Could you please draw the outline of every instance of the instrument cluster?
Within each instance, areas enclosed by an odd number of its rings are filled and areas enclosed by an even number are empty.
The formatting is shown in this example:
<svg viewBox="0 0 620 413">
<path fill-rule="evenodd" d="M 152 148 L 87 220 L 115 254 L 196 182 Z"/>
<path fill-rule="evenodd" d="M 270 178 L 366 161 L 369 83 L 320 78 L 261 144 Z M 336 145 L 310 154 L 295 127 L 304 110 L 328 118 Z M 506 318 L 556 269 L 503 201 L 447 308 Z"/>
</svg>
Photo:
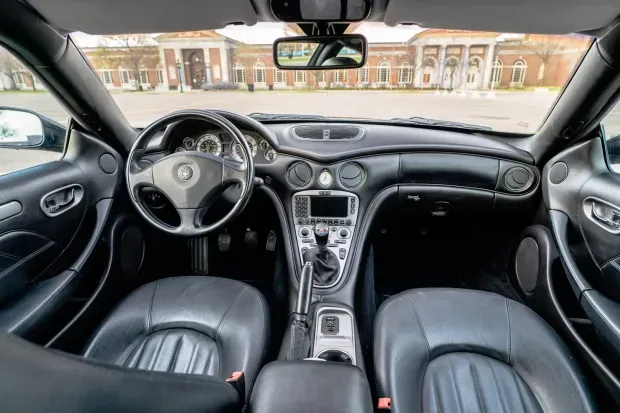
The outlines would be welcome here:
<svg viewBox="0 0 620 413">
<path fill-rule="evenodd" d="M 240 144 L 235 143 L 231 136 L 223 131 L 210 131 L 198 135 L 182 137 L 182 140 L 174 150 L 174 152 L 193 151 L 198 151 L 224 157 L 228 156 L 238 162 L 244 162 L 244 155 Z M 244 136 L 250 148 L 252 156 L 256 162 L 271 162 L 275 161 L 277 154 L 268 141 L 259 135 L 250 133 L 244 132 Z"/>
</svg>

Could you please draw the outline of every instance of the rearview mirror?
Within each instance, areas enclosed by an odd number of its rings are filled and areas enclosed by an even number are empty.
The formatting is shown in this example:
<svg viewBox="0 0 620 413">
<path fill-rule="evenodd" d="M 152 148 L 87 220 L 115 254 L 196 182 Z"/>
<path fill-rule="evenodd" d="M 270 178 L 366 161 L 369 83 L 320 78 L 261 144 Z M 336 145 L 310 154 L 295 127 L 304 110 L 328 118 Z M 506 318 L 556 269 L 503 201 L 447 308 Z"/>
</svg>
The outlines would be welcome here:
<svg viewBox="0 0 620 413">
<path fill-rule="evenodd" d="M 367 39 L 361 35 L 342 35 L 340 36 L 307 36 L 283 38 L 277 39 L 274 43 L 274 61 L 276 68 L 288 70 L 310 70 L 349 69 L 362 67 L 366 63 L 367 53 Z"/>
<path fill-rule="evenodd" d="M 37 147 L 43 144 L 44 138 L 44 130 L 42 121 L 36 114 L 26 111 L 12 108 L 10 109 L 0 108 L 0 147 L 9 147 L 18 148 Z"/>
</svg>

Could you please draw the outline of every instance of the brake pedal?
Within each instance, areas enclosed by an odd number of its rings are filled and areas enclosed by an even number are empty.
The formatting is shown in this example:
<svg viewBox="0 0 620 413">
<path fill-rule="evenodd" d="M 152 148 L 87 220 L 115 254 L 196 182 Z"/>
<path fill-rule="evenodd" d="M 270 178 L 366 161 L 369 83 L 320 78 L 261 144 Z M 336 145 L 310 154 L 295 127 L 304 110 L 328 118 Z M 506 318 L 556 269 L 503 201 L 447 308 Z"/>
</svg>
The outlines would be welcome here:
<svg viewBox="0 0 620 413">
<path fill-rule="evenodd" d="M 219 251 L 224 252 L 225 252 L 229 251 L 231 244 L 231 236 L 229 233 L 225 232 L 226 233 L 222 233 L 218 234 L 218 247 Z"/>
<path fill-rule="evenodd" d="M 244 236 L 244 241 L 247 247 L 251 249 L 255 249 L 257 247 L 258 237 L 257 232 L 255 231 L 251 231 L 248 227 Z"/>
<path fill-rule="evenodd" d="M 271 252 L 275 251 L 277 241 L 277 237 L 276 233 L 272 230 L 270 230 L 267 238 L 266 245 L 266 250 Z"/>
<path fill-rule="evenodd" d="M 192 238 L 188 240 L 188 246 L 190 250 L 191 262 L 191 268 L 192 272 L 199 274 L 208 274 L 209 269 L 208 260 L 209 262 L 208 247 L 208 237 L 201 237 L 199 238 Z"/>
</svg>

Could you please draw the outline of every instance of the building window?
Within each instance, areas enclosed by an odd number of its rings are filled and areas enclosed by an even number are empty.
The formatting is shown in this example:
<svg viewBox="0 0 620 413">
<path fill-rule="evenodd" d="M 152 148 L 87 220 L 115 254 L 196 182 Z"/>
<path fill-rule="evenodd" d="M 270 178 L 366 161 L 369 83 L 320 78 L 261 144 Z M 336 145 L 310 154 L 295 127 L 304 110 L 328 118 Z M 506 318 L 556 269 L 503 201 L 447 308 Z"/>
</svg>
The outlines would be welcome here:
<svg viewBox="0 0 620 413">
<path fill-rule="evenodd" d="M 368 83 L 369 81 L 369 70 L 368 66 L 365 66 L 357 70 L 357 79 L 358 83 Z"/>
<path fill-rule="evenodd" d="M 409 62 L 405 62 L 403 63 L 402 63 L 399 69 L 398 82 L 400 84 L 410 84 L 412 80 L 413 74 L 413 70 L 412 66 Z"/>
<path fill-rule="evenodd" d="M 491 81 L 492 83 L 498 85 L 501 81 L 503 68 L 503 64 L 500 59 L 496 59 L 493 63 L 491 74 Z"/>
<path fill-rule="evenodd" d="M 377 79 L 378 83 L 388 83 L 390 79 L 390 66 L 388 62 L 384 61 L 379 64 L 378 69 L 378 74 Z"/>
<path fill-rule="evenodd" d="M 295 71 L 295 75 L 294 79 L 295 83 L 301 83 L 305 84 L 306 82 L 306 73 L 305 71 L 301 71 L 297 70 L 299 71 Z"/>
<path fill-rule="evenodd" d="M 277 84 L 286 84 L 286 72 L 283 70 L 282 70 L 275 68 L 274 71 L 274 83 Z"/>
<path fill-rule="evenodd" d="M 164 82 L 163 71 L 161 69 L 157 69 L 156 71 L 157 79 L 157 83 L 159 84 L 163 84 Z"/>
<path fill-rule="evenodd" d="M 112 85 L 113 83 L 113 79 L 111 71 L 107 69 L 104 69 L 100 70 L 100 75 L 104 84 L 107 85 Z"/>
<path fill-rule="evenodd" d="M 238 62 L 234 64 L 233 69 L 233 79 L 235 83 L 245 83 L 246 81 L 245 71 L 244 67 L 240 62 L 239 64 Z"/>
<path fill-rule="evenodd" d="M 324 71 L 320 71 L 315 73 L 316 81 L 318 83 L 325 83 L 326 81 L 326 72 Z"/>
<path fill-rule="evenodd" d="M 526 68 L 525 62 L 521 60 L 517 60 L 513 65 L 510 81 L 512 83 L 523 84 Z"/>
<path fill-rule="evenodd" d="M 256 63 L 255 63 L 253 68 L 254 74 L 254 79 L 255 83 L 266 83 L 265 67 L 263 63 L 262 62 L 258 62 Z"/>
<path fill-rule="evenodd" d="M 148 74 L 148 70 L 144 69 L 141 69 L 139 73 L 140 75 L 140 83 L 144 84 L 148 84 L 149 82 Z"/>
<path fill-rule="evenodd" d="M 123 84 L 129 84 L 131 79 L 130 72 L 127 70 L 123 69 L 119 69 L 119 72 L 122 85 Z"/>
<path fill-rule="evenodd" d="M 25 85 L 25 81 L 24 77 L 23 72 L 19 71 L 14 71 L 13 73 L 13 77 L 15 85 L 19 87 Z"/>
<path fill-rule="evenodd" d="M 335 83 L 347 83 L 347 70 L 337 70 L 335 73 Z"/>
</svg>

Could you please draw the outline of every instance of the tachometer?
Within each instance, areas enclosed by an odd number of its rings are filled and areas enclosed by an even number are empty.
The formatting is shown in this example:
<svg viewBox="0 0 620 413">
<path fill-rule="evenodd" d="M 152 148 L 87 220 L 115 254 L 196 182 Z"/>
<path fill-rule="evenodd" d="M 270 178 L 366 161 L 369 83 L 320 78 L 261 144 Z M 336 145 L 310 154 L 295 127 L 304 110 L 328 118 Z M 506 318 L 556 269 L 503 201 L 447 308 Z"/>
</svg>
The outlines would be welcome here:
<svg viewBox="0 0 620 413">
<path fill-rule="evenodd" d="M 190 150 L 193 149 L 195 143 L 194 139 L 190 137 L 186 137 L 183 141 L 183 145 L 186 150 Z"/>
<path fill-rule="evenodd" d="M 211 134 L 202 135 L 198 140 L 196 144 L 196 150 L 201 152 L 208 153 L 212 154 L 216 156 L 220 156 L 222 149 L 222 144 L 220 140 L 217 136 Z"/>
<path fill-rule="evenodd" d="M 244 158 L 242 148 L 236 143 L 232 145 L 231 154 L 234 159 L 239 162 L 244 162 Z M 257 145 L 255 140 L 252 136 L 248 135 L 244 135 L 249 147 L 250 147 L 252 157 L 254 158 L 257 152 Z"/>
</svg>

